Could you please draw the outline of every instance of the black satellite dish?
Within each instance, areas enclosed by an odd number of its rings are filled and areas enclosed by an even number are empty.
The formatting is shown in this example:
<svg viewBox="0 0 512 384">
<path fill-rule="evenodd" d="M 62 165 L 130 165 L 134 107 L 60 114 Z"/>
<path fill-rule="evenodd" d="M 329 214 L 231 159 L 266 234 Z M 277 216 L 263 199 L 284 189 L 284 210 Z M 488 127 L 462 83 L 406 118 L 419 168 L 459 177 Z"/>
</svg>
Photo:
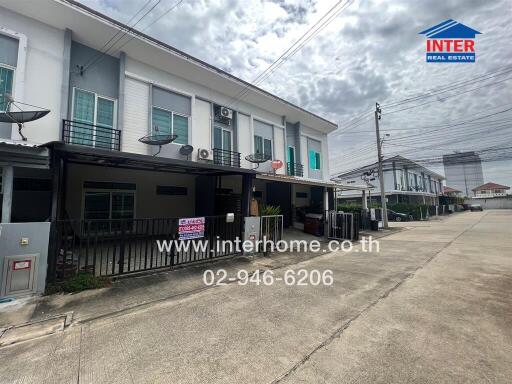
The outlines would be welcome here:
<svg viewBox="0 0 512 384">
<path fill-rule="evenodd" d="M 184 145 L 179 149 L 179 153 L 182 155 L 187 157 L 187 161 L 189 159 L 189 155 L 193 152 L 194 149 L 193 146 L 189 145 Z"/>
<path fill-rule="evenodd" d="M 174 141 L 179 136 L 168 134 L 163 134 L 159 133 L 158 126 L 154 126 L 154 134 L 147 135 L 139 139 L 139 141 L 145 144 L 150 145 L 159 146 L 158 151 L 152 156 L 155 156 L 159 154 L 161 150 L 162 146 L 170 143 Z"/>
<path fill-rule="evenodd" d="M 11 95 L 5 94 L 4 96 L 7 101 L 6 105 L 5 112 L 0 112 L 0 122 L 7 123 L 16 123 L 18 126 L 18 132 L 24 142 L 28 139 L 21 133 L 24 123 L 36 120 L 41 118 L 47 115 L 51 111 L 43 108 L 20 102 L 15 102 Z M 23 111 L 17 104 L 24 105 L 39 108 L 39 110 L 33 111 Z M 15 106 L 20 111 L 10 111 L 11 106 Z"/>
<path fill-rule="evenodd" d="M 270 160 L 271 158 L 271 156 L 260 153 L 255 153 L 253 154 L 248 155 L 244 158 L 248 161 L 258 165 L 253 169 L 257 169 L 261 163 L 263 163 Z"/>
</svg>

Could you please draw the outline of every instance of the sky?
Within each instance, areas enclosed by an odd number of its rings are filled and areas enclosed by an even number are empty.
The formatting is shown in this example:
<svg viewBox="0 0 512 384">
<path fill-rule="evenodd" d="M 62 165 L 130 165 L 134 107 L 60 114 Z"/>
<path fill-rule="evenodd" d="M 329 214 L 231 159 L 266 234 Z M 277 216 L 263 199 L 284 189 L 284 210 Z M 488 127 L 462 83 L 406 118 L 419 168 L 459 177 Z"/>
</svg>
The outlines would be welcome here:
<svg viewBox="0 0 512 384">
<path fill-rule="evenodd" d="M 385 157 L 401 154 L 412 159 L 432 159 L 453 151 L 485 150 L 484 175 L 484 181 L 512 185 L 512 150 L 505 156 L 492 147 L 512 147 L 512 109 L 512 78 L 512 72 L 505 72 L 512 56 L 512 0 L 387 0 L 355 0 L 347 6 L 343 1 L 336 10 L 346 6 L 323 30 L 259 86 L 298 105 L 339 124 L 340 128 L 329 136 L 330 171 L 333 175 L 376 161 L 375 126 L 372 112 L 377 101 L 382 105 L 381 131 L 385 138 L 383 152 Z M 179 0 L 161 0 L 158 4 L 135 28 L 196 57 L 251 82 L 338 2 L 334 0 L 184 0 L 169 13 L 154 22 Z M 476 63 L 425 63 L 425 37 L 418 33 L 447 19 L 453 19 L 483 33 L 476 38 Z M 126 24 L 148 0 L 79 0 L 85 4 Z M 438 87 L 444 87 L 442 94 L 394 106 L 388 104 L 419 95 Z M 454 88 L 446 85 L 473 79 L 492 72 L 492 77 Z M 443 173 L 442 163 L 432 161 L 424 164 L 435 171 Z M 150 0 L 147 9 L 159 1 Z"/>
</svg>

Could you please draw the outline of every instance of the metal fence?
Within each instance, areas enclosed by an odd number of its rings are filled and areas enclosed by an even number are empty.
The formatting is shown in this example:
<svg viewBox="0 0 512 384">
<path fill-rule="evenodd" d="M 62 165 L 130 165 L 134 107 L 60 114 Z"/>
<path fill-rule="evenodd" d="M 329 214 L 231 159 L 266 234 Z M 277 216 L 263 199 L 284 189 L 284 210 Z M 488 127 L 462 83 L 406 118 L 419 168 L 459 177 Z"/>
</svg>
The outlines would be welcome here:
<svg viewBox="0 0 512 384">
<path fill-rule="evenodd" d="M 242 217 L 236 214 L 233 222 L 226 222 L 226 216 L 205 216 L 204 234 L 202 238 L 172 242 L 179 239 L 179 218 L 122 219 L 116 220 L 70 220 L 53 222 L 48 261 L 48 281 L 53 282 L 63 281 L 79 272 L 88 272 L 98 276 L 114 276 L 187 264 L 238 254 L 238 249 L 221 246 L 222 241 L 234 241 L 237 237 L 241 239 Z M 172 245 L 165 249 L 165 242 Z M 181 249 L 177 246 L 181 242 Z"/>
<path fill-rule="evenodd" d="M 274 244 L 283 239 L 283 215 L 267 215 L 260 217 L 260 240 L 265 241 L 273 242 Z"/>
<path fill-rule="evenodd" d="M 358 213 L 348 213 L 332 211 L 329 212 L 328 227 L 328 238 L 332 239 L 347 240 L 359 240 L 359 232 L 361 224 L 361 215 Z"/>
</svg>

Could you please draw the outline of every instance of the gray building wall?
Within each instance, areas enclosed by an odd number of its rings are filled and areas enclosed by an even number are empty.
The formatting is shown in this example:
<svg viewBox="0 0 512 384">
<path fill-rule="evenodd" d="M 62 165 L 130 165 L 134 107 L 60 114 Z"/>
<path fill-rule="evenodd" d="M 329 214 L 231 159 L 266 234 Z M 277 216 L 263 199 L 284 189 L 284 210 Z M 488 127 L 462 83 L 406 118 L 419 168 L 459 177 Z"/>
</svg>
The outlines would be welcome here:
<svg viewBox="0 0 512 384">
<path fill-rule="evenodd" d="M 44 293 L 46 280 L 48 248 L 50 225 L 49 221 L 40 223 L 7 223 L 0 224 L 0 257 L 0 270 L 3 272 L 5 259 L 8 256 L 27 256 L 37 254 L 37 274 L 36 293 Z M 28 238 L 28 245 L 20 245 L 21 237 Z M 3 282 L 3 273 L 0 273 L 0 287 Z"/>
<path fill-rule="evenodd" d="M 73 88 L 78 88 L 96 93 L 102 96 L 119 99 L 119 86 L 120 60 L 112 56 L 104 55 L 100 52 L 94 49 L 73 41 L 71 45 L 70 73 L 69 90 L 69 102 L 68 106 L 69 116 L 71 119 L 73 94 Z M 90 63 L 93 58 L 100 60 L 95 64 L 87 67 L 87 63 Z M 82 73 L 80 71 L 80 67 L 88 68 Z"/>
<path fill-rule="evenodd" d="M 472 189 L 484 184 L 483 172 L 480 158 L 474 151 L 447 155 L 443 155 L 443 162 L 446 180 L 446 186 L 459 190 L 466 196 L 472 196 L 473 194 Z"/>
</svg>

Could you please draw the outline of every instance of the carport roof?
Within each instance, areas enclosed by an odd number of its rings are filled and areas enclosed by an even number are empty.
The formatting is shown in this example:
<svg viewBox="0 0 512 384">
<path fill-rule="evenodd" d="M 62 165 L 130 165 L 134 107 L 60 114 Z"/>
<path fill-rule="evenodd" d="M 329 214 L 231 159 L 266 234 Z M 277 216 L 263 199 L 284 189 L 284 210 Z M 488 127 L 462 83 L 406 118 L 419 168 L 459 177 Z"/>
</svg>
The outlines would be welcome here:
<svg viewBox="0 0 512 384">
<path fill-rule="evenodd" d="M 315 179 L 300 177 L 290 176 L 286 175 L 262 173 L 257 173 L 256 178 L 263 180 L 283 182 L 295 184 L 321 186 L 325 187 L 342 189 L 357 190 L 368 189 L 367 187 L 355 186 L 349 186 L 331 181 L 327 181 Z"/>
<path fill-rule="evenodd" d="M 160 171 L 176 173 L 182 173 L 198 175 L 232 175 L 255 174 L 255 171 L 248 169 L 216 165 L 208 163 L 201 163 L 193 161 L 167 158 L 102 149 L 70 144 L 65 144 L 61 142 L 50 142 L 42 146 L 49 148 L 55 153 L 71 162 L 76 163 L 117 168 L 140 170 Z"/>
<path fill-rule="evenodd" d="M 11 165 L 17 167 L 48 169 L 49 167 L 49 153 L 48 149 L 39 147 L 38 145 L 27 141 L 18 141 L 3 139 L 0 142 L 0 165 Z"/>
</svg>

